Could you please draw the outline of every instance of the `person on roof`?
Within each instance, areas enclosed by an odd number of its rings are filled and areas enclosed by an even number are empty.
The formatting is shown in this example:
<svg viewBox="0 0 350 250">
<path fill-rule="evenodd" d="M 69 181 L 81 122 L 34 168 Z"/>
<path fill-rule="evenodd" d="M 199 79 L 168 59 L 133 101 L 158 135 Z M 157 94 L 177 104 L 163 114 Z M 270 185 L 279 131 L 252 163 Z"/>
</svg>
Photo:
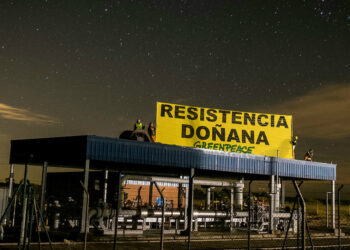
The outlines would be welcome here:
<svg viewBox="0 0 350 250">
<path fill-rule="evenodd" d="M 306 153 L 304 159 L 304 160 L 308 161 L 312 161 L 313 153 L 313 149 L 309 149 Z"/>
<path fill-rule="evenodd" d="M 134 130 L 143 130 L 145 128 L 143 124 L 142 124 L 140 119 L 138 119 L 135 124 L 134 126 Z"/>
<path fill-rule="evenodd" d="M 291 142 L 293 150 L 293 157 L 295 160 L 295 148 L 297 143 L 298 137 L 299 136 L 293 136 Z"/>
<path fill-rule="evenodd" d="M 155 123 L 151 122 L 150 121 L 148 129 L 148 133 L 152 142 L 155 142 L 156 140 L 156 130 L 154 126 L 154 124 Z"/>
</svg>

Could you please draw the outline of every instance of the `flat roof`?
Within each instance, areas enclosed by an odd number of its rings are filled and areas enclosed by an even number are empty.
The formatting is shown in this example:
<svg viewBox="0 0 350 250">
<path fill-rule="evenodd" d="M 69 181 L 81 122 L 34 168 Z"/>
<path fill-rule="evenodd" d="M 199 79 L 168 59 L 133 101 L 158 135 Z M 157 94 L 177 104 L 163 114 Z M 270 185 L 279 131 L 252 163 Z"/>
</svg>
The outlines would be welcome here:
<svg viewBox="0 0 350 250">
<path fill-rule="evenodd" d="M 19 164 L 40 165 L 47 161 L 50 166 L 75 167 L 84 168 L 86 160 L 90 160 L 90 169 L 106 168 L 127 173 L 172 175 L 188 173 L 188 169 L 194 168 L 199 175 L 218 176 L 230 175 L 251 178 L 258 178 L 267 179 L 272 175 L 293 179 L 320 180 L 336 180 L 336 165 L 332 164 L 280 158 L 228 152 L 155 143 L 143 142 L 114 138 L 103 137 L 91 135 L 78 136 L 17 140 L 11 140 L 10 164 Z"/>
</svg>

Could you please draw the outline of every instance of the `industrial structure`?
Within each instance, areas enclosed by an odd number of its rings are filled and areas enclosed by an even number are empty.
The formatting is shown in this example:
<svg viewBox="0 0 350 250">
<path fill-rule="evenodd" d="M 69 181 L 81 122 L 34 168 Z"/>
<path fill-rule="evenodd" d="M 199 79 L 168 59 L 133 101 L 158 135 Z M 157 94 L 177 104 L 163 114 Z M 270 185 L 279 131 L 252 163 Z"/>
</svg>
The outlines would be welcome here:
<svg viewBox="0 0 350 250">
<path fill-rule="evenodd" d="M 14 165 L 25 165 L 24 183 L 26 183 L 26 174 L 33 165 L 42 165 L 42 180 L 40 198 L 40 210 L 51 230 L 79 229 L 81 233 L 89 230 L 104 234 L 124 234 L 141 233 L 148 230 L 160 229 L 165 233 L 184 233 L 190 236 L 191 231 L 221 227 L 233 232 L 237 229 L 247 227 L 258 232 L 273 232 L 278 229 L 295 231 L 295 215 L 283 210 L 284 196 L 284 182 L 300 180 L 318 180 L 331 181 L 333 189 L 332 198 L 332 225 L 335 229 L 335 193 L 336 165 L 323 163 L 244 154 L 137 141 L 88 135 L 82 136 L 19 140 L 11 140 L 10 167 L 10 178 L 8 192 L 10 199 L 15 193 L 13 189 L 13 179 Z M 243 198 L 244 181 L 250 181 L 249 188 L 252 180 L 261 180 L 270 181 L 270 205 L 247 202 Z M 230 190 L 230 205 L 215 209 L 211 208 L 210 192 L 217 187 L 223 187 Z M 196 184 L 206 189 L 207 197 L 204 211 L 193 208 L 194 187 Z M 48 166 L 83 169 L 83 172 L 71 173 L 47 173 Z M 173 194 L 172 201 L 166 199 L 166 189 Z M 12 213 L 3 216 L 10 223 Z M 127 204 L 128 200 L 133 202 Z"/>
<path fill-rule="evenodd" d="M 178 233 L 213 227 L 225 227 L 233 232 L 235 228 L 246 227 L 250 216 L 251 228 L 261 232 L 272 232 L 280 228 L 285 229 L 291 214 L 279 208 L 283 198 L 283 182 L 290 180 L 319 180 L 332 181 L 334 192 L 334 182 L 336 178 L 336 166 L 331 164 L 225 152 L 214 150 L 201 149 L 94 136 L 75 136 L 68 137 L 20 140 L 11 141 L 9 198 L 13 193 L 13 164 L 21 164 L 30 169 L 31 165 L 42 165 L 41 206 L 41 213 L 46 215 L 51 229 L 70 228 L 80 228 L 80 232 L 84 232 L 86 228 L 106 234 L 113 234 L 116 227 L 120 233 L 127 234 L 160 228 L 163 216 L 166 226 L 165 231 Z M 256 205 L 256 209 L 248 210 L 243 201 L 244 180 L 270 180 L 270 206 L 260 206 Z M 224 187 L 232 191 L 230 206 L 223 209 L 210 209 L 210 191 L 216 187 Z M 206 210 L 193 210 L 193 197 L 194 185 L 199 185 L 207 190 Z M 138 193 L 136 202 L 127 208 L 125 195 L 132 186 L 141 186 L 142 183 L 144 191 L 149 193 L 149 197 L 142 202 Z M 47 166 L 77 168 L 85 172 L 64 174 L 51 173 L 47 176 Z M 177 198 L 171 202 L 166 201 L 158 186 L 171 188 L 173 193 L 177 192 Z M 332 204 L 334 209 L 335 196 L 333 191 Z M 333 210 L 333 227 L 335 227 L 335 215 Z M 88 193 L 79 184 L 80 179 Z M 153 196 L 159 192 L 158 199 Z M 88 195 L 90 202 L 88 208 Z"/>
</svg>

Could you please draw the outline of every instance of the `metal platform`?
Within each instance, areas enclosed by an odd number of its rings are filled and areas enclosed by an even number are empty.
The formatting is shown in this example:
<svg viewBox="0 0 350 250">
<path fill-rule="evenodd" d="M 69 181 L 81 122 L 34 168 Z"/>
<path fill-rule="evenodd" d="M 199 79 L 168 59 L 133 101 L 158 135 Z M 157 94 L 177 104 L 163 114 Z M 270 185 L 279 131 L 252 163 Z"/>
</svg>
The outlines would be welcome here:
<svg viewBox="0 0 350 250">
<path fill-rule="evenodd" d="M 106 167 L 119 171 L 134 173 L 155 174 L 155 173 L 172 175 L 187 172 L 192 168 L 196 169 L 196 174 L 219 175 L 238 175 L 248 177 L 264 178 L 268 179 L 271 175 L 292 179 L 323 180 L 336 180 L 336 165 L 324 163 L 303 161 L 228 152 L 163 144 L 143 142 L 87 135 L 81 136 L 17 140 L 11 140 L 10 164 L 19 164 L 42 165 L 45 161 L 51 166 L 59 166 L 84 168 L 86 160 L 91 160 L 90 168 Z"/>
</svg>

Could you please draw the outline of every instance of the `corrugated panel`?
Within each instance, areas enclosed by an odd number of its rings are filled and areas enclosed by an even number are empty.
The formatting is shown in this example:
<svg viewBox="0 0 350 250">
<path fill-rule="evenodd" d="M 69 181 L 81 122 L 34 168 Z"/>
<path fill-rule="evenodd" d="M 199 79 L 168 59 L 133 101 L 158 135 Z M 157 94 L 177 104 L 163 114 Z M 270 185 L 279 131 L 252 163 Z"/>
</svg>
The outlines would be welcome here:
<svg viewBox="0 0 350 250">
<path fill-rule="evenodd" d="M 137 164 L 185 168 L 193 168 L 214 171 L 246 174 L 265 175 L 277 174 L 282 177 L 287 177 L 307 179 L 328 180 L 336 180 L 336 165 L 323 163 L 302 161 L 252 155 L 248 154 L 241 154 L 212 150 L 184 147 L 154 143 L 148 143 L 118 139 L 93 136 L 87 136 L 87 158 L 93 160 L 117 162 Z"/>
</svg>

